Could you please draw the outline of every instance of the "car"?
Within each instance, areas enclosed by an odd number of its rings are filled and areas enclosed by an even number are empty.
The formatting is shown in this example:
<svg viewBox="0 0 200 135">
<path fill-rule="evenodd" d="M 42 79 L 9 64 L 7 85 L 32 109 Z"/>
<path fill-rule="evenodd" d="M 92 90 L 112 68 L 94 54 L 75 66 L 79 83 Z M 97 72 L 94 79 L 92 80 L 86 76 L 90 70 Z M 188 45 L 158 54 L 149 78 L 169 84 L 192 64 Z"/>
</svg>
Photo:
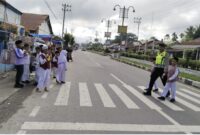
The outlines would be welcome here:
<svg viewBox="0 0 200 135">
<path fill-rule="evenodd" d="M 86 48 L 82 48 L 82 51 L 86 51 Z"/>
</svg>

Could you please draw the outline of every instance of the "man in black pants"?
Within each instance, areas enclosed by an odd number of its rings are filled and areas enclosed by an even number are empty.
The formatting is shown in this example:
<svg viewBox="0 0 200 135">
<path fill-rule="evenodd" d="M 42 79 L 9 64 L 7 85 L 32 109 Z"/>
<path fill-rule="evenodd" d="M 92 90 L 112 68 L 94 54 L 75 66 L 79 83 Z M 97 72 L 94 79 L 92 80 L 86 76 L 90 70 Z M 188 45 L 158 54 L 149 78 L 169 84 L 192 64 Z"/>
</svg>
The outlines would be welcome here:
<svg viewBox="0 0 200 135">
<path fill-rule="evenodd" d="M 17 88 L 22 88 L 25 86 L 19 82 L 21 82 L 22 74 L 23 76 L 24 66 L 24 56 L 26 56 L 26 52 L 22 50 L 23 46 L 23 44 L 21 40 L 17 40 L 15 43 L 16 47 L 15 50 L 16 62 L 15 60 L 16 75 L 16 79 L 14 87 Z"/>
<path fill-rule="evenodd" d="M 167 81 L 167 76 L 162 76 L 164 75 L 162 74 L 167 72 L 168 63 L 169 65 L 168 59 L 169 57 L 166 51 L 165 50 L 166 45 L 162 43 L 160 43 L 159 46 L 160 47 L 156 57 L 156 60 L 155 65 L 156 63 L 154 70 L 151 75 L 150 81 L 148 89 L 145 90 L 147 91 L 142 93 L 147 96 L 151 96 L 151 92 L 154 84 L 158 77 L 160 77 L 164 86 L 165 86 L 165 85 Z M 169 97 L 169 92 L 168 95 Z"/>
</svg>

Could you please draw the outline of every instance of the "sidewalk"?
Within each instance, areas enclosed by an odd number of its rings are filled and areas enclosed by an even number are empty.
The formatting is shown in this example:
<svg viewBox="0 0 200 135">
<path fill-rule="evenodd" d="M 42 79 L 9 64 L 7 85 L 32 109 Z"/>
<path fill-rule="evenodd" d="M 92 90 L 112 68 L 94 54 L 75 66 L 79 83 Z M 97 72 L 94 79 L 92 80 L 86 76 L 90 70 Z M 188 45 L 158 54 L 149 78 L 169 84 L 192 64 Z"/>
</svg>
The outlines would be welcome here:
<svg viewBox="0 0 200 135">
<path fill-rule="evenodd" d="M 14 88 L 15 76 L 15 71 L 11 71 L 6 74 L 0 74 L 0 104 L 3 102 L 12 95 L 20 89 L 18 89 Z"/>
</svg>

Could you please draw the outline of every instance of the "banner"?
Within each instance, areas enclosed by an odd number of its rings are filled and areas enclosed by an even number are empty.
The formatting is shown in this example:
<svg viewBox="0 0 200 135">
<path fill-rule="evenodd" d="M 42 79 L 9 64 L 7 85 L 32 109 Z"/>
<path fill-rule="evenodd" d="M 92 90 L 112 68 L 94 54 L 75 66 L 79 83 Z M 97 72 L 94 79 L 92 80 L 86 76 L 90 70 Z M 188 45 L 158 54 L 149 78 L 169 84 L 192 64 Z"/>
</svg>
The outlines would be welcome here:
<svg viewBox="0 0 200 135">
<path fill-rule="evenodd" d="M 127 26 L 118 26 L 118 33 L 127 33 Z"/>
<path fill-rule="evenodd" d="M 111 32 L 105 32 L 105 37 L 110 38 L 111 36 Z"/>
</svg>

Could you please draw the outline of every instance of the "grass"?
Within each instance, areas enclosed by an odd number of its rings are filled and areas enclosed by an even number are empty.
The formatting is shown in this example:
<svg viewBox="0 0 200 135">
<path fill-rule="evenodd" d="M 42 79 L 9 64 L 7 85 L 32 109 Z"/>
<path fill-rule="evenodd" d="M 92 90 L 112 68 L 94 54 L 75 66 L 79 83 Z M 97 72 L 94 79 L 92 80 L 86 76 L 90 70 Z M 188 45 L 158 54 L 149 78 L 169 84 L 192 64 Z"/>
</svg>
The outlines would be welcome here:
<svg viewBox="0 0 200 135">
<path fill-rule="evenodd" d="M 181 72 L 179 76 L 185 78 L 189 79 L 200 82 L 200 76 L 197 76 L 186 73 Z"/>
<path fill-rule="evenodd" d="M 151 65 L 140 63 L 129 59 L 123 58 L 118 58 L 120 59 L 115 59 L 117 60 L 124 63 L 134 66 L 141 68 L 146 70 L 151 69 Z M 200 76 L 196 76 L 191 74 L 181 72 L 179 76 L 180 77 L 188 79 L 195 81 L 196 81 L 200 82 Z"/>
</svg>

